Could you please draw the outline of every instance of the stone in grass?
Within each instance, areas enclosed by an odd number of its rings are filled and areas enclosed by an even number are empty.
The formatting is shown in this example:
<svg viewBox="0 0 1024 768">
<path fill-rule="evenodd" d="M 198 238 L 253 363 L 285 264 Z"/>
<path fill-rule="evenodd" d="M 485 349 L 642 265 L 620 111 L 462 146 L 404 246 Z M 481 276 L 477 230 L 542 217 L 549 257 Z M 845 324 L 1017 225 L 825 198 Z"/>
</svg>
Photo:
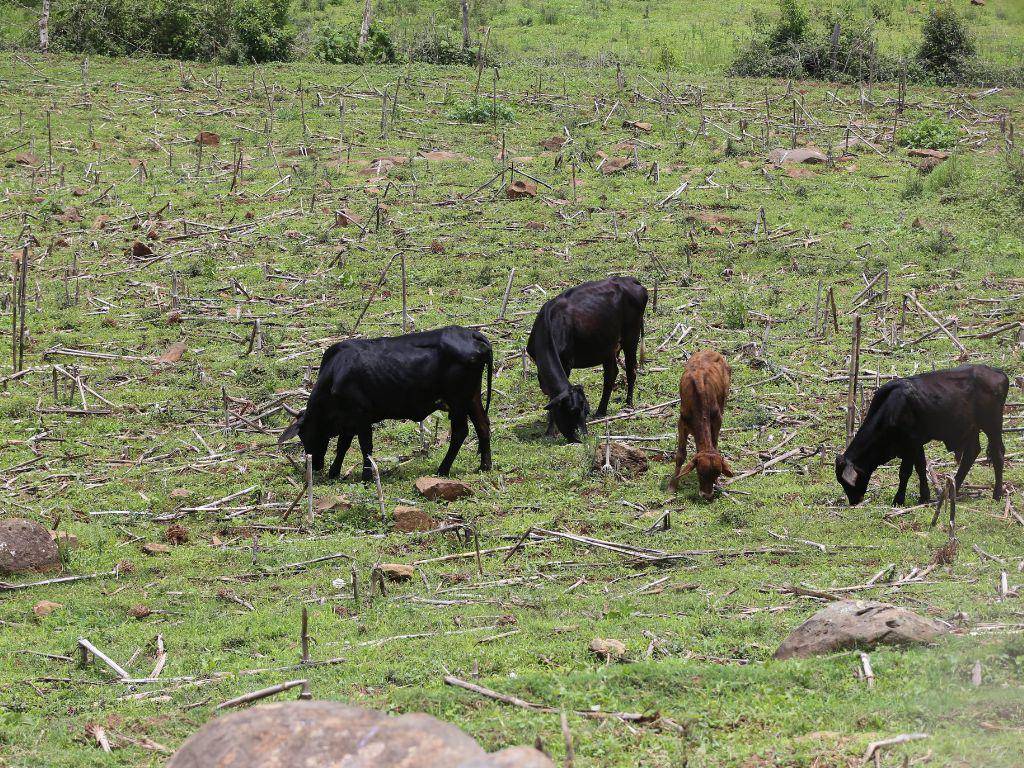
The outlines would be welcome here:
<svg viewBox="0 0 1024 768">
<path fill-rule="evenodd" d="M 428 477 L 421 477 L 416 481 L 415 486 L 418 491 L 428 499 L 434 501 L 439 500 L 452 501 L 470 495 L 472 491 L 471 487 L 463 482 L 446 478 Z"/>
<path fill-rule="evenodd" d="M 636 476 L 644 473 L 648 470 L 649 462 L 643 451 L 621 442 L 612 441 L 606 445 L 605 441 L 599 441 L 595 449 L 593 460 L 593 469 L 599 471 L 606 467 L 606 461 L 616 474 L 632 476 Z"/>
<path fill-rule="evenodd" d="M 33 612 L 36 617 L 42 618 L 51 614 L 57 609 L 62 608 L 63 604 L 47 600 L 42 600 L 33 606 Z"/>
<path fill-rule="evenodd" d="M 538 189 L 536 184 L 530 181 L 516 179 L 509 184 L 507 188 L 507 197 L 512 200 L 528 198 L 533 198 L 537 196 Z"/>
<path fill-rule="evenodd" d="M 166 554 L 170 552 L 171 550 L 170 546 L 160 543 L 151 542 L 145 543 L 141 546 L 142 551 L 151 556 Z"/>
<path fill-rule="evenodd" d="M 798 658 L 852 649 L 869 650 L 878 645 L 908 645 L 931 643 L 949 631 L 944 626 L 932 620 L 923 618 L 909 610 L 881 602 L 856 600 L 832 602 L 820 610 L 793 631 L 774 654 L 776 659 Z"/>
<path fill-rule="evenodd" d="M 780 166 L 784 164 L 796 163 L 817 164 L 822 164 L 828 161 L 827 156 L 819 149 L 812 147 L 789 149 L 776 149 L 771 151 L 768 156 L 768 162 L 774 165 Z"/>
<path fill-rule="evenodd" d="M 532 748 L 516 747 L 488 754 L 469 736 L 455 726 L 422 713 L 393 716 L 332 701 L 288 701 L 261 705 L 214 719 L 190 737 L 170 760 L 167 768 L 277 768 L 281 766 L 314 766 L 318 768 L 424 768 L 554 768 L 554 764 L 541 752 Z"/>
<path fill-rule="evenodd" d="M 604 661 L 617 661 L 621 660 L 625 657 L 626 651 L 625 644 L 621 641 L 616 639 L 594 638 L 589 645 L 589 650 Z"/>
<path fill-rule="evenodd" d="M 379 566 L 379 569 L 386 579 L 393 582 L 401 582 L 411 580 L 415 572 L 415 567 L 411 565 L 396 563 L 384 563 Z"/>
<path fill-rule="evenodd" d="M 0 574 L 9 574 L 30 571 L 46 571 L 59 569 L 61 565 L 58 547 L 47 529 L 33 521 L 20 518 L 0 520 Z"/>
<path fill-rule="evenodd" d="M 411 532 L 432 530 L 436 526 L 434 520 L 425 512 L 418 507 L 402 505 L 397 505 L 393 511 L 395 530 L 406 533 Z"/>
</svg>

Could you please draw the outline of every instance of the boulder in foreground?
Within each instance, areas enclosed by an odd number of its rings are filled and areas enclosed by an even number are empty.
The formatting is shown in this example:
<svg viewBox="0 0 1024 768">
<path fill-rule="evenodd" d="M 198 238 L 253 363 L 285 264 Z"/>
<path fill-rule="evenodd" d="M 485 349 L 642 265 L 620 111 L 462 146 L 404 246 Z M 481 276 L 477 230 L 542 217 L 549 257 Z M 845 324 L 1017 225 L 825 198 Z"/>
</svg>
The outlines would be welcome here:
<svg viewBox="0 0 1024 768">
<path fill-rule="evenodd" d="M 793 631 L 775 653 L 775 659 L 799 658 L 857 648 L 867 650 L 880 645 L 909 645 L 930 643 L 947 633 L 947 629 L 937 622 L 921 617 L 909 610 L 881 602 L 856 600 L 832 602 L 820 610 Z"/>
<path fill-rule="evenodd" d="M 61 565 L 58 547 L 48 530 L 38 523 L 23 518 L 13 518 L 0 521 L 0 574 L 9 574 L 30 571 L 46 571 L 59 569 Z"/>
<path fill-rule="evenodd" d="M 290 701 L 263 705 L 214 719 L 189 738 L 171 759 L 167 768 L 285 768 L 289 766 L 309 766 L 313 768 L 523 768 L 554 768 L 553 763 L 542 753 L 532 748 L 516 747 L 488 754 L 469 736 L 455 726 L 422 713 L 407 714 L 396 717 L 331 701 Z"/>
</svg>

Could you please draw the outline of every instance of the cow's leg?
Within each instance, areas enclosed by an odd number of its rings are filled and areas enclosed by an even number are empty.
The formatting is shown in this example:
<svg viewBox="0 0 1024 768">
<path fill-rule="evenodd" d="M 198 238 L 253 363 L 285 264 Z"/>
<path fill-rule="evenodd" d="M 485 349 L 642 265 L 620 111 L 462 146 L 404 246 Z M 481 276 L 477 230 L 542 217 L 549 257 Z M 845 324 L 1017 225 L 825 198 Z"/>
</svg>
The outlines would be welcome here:
<svg viewBox="0 0 1024 768">
<path fill-rule="evenodd" d="M 597 410 L 594 415 L 595 418 L 600 418 L 606 416 L 612 390 L 617 376 L 618 371 L 617 362 L 613 359 L 603 363 L 603 385 L 601 398 Z"/>
<path fill-rule="evenodd" d="M 331 480 L 339 477 L 344 458 L 351 444 L 354 434 L 350 432 L 343 432 L 339 434 L 335 458 L 329 469 L 328 476 Z"/>
<path fill-rule="evenodd" d="M 984 431 L 988 440 L 987 455 L 993 466 L 995 477 L 995 483 L 992 497 L 998 501 L 1002 496 L 1002 481 L 1005 451 L 1002 435 L 1002 424 L 997 424 Z"/>
<path fill-rule="evenodd" d="M 710 421 L 711 439 L 715 450 L 718 450 L 718 442 L 722 424 L 722 416 L 720 411 L 716 411 L 711 416 Z"/>
<path fill-rule="evenodd" d="M 480 466 L 480 471 L 490 471 L 492 464 L 490 437 L 490 425 L 488 416 L 482 405 L 480 393 L 476 393 L 472 399 L 469 414 L 474 426 L 477 436 L 481 461 Z"/>
<path fill-rule="evenodd" d="M 449 411 L 451 426 L 451 440 L 449 448 L 437 471 L 440 476 L 448 476 L 452 465 L 460 449 L 468 434 L 468 420 L 466 411 L 452 409 Z"/>
<path fill-rule="evenodd" d="M 979 434 L 977 433 L 968 438 L 961 448 L 960 455 L 960 463 L 954 479 L 955 489 L 958 492 L 966 476 L 972 467 L 980 451 L 980 445 Z"/>
<path fill-rule="evenodd" d="M 911 454 L 903 455 L 899 470 L 899 483 L 896 495 L 893 500 L 893 506 L 901 507 L 905 505 L 907 485 L 914 470 L 915 456 Z"/>
<path fill-rule="evenodd" d="M 368 428 L 358 433 L 359 446 L 363 456 L 363 462 L 361 478 L 363 482 L 369 482 L 373 480 L 373 472 L 369 457 L 373 454 L 372 428 Z"/>
<path fill-rule="evenodd" d="M 634 390 L 638 367 L 637 358 L 637 347 L 639 339 L 637 337 L 624 340 L 623 348 L 627 388 L 626 397 L 626 406 L 632 408 L 634 399 Z"/>
<path fill-rule="evenodd" d="M 915 467 L 919 480 L 919 503 L 928 503 L 930 500 L 930 486 L 927 474 L 927 461 L 923 445 L 918 450 L 914 460 Z"/>
<path fill-rule="evenodd" d="M 675 458 L 675 466 L 673 474 L 668 486 L 670 491 L 675 492 L 679 484 L 681 469 L 687 457 L 687 448 L 688 432 L 685 424 L 682 418 L 679 419 L 678 427 L 677 448 Z"/>
</svg>

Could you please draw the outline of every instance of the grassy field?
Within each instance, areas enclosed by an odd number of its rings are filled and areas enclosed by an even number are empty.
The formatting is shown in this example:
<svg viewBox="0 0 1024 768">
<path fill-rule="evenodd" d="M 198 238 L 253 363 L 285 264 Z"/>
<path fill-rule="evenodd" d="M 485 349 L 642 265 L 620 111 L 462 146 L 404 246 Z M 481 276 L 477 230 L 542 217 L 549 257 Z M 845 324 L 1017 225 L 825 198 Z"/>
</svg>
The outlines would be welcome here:
<svg viewBox="0 0 1024 768">
<path fill-rule="evenodd" d="M 481 103 L 502 102 L 513 117 L 477 125 L 458 120 L 477 85 L 472 69 L 281 66 L 230 68 L 92 59 L 84 76 L 79 59 L 12 56 L 0 60 L 1 241 L 7 254 L 29 241 L 27 374 L 14 375 L 7 361 L 12 332 L 2 324 L 0 510 L 73 532 L 80 544 L 66 551 L 66 573 L 118 575 L 0 593 L 0 766 L 157 766 L 228 697 L 305 676 L 314 695 L 400 712 L 422 710 L 457 723 L 489 748 L 540 740 L 559 762 L 564 752 L 558 716 L 517 709 L 443 684 L 448 674 L 539 704 L 568 709 L 578 766 L 859 766 L 869 741 L 919 731 L 930 737 L 883 753 L 881 765 L 1020 766 L 1024 725 L 1021 525 L 991 498 L 992 469 L 979 462 L 958 507 L 959 554 L 951 565 L 933 565 L 947 531 L 929 527 L 932 508 L 891 509 L 896 467 L 880 470 L 863 505 L 848 509 L 831 467 L 842 442 L 853 315 L 864 318 L 859 404 L 887 377 L 955 364 L 960 352 L 928 315 L 903 302 L 908 292 L 956 334 L 969 360 L 1002 366 L 1011 376 L 1006 478 L 1012 511 L 1024 515 L 1022 421 L 1024 250 L 1021 197 L 1008 168 L 1008 126 L 1024 124 L 1021 93 L 974 94 L 911 88 L 902 111 L 894 89 L 715 80 L 688 81 L 647 70 L 529 68 L 484 72 Z M 406 257 L 409 320 L 417 328 L 479 323 L 495 345 L 494 471 L 478 475 L 471 440 L 454 467 L 476 493 L 446 506 L 417 499 L 413 481 L 436 470 L 447 436 L 440 414 L 417 425 L 385 423 L 375 433 L 386 511 L 405 502 L 476 528 L 483 554 L 478 572 L 472 545 L 447 534 L 401 534 L 382 521 L 374 487 L 316 478 L 316 520 L 306 525 L 304 506 L 283 517 L 303 486 L 297 447 L 275 444 L 289 407 L 300 408 L 322 349 L 347 334 L 392 335 L 402 328 L 401 251 Z M 637 414 L 625 413 L 617 390 L 610 421 L 581 446 L 544 438 L 543 398 L 521 355 L 533 315 L 545 298 L 579 280 L 629 272 L 659 294 L 646 319 L 648 360 L 638 384 Z M 874 687 L 859 678 L 857 653 L 778 663 L 770 656 L 789 631 L 823 604 L 792 585 L 894 602 L 957 627 L 938 647 L 873 651 Z M 687 482 L 674 497 L 665 490 L 675 433 L 672 400 L 686 355 L 708 345 L 730 357 L 735 379 L 721 443 L 739 477 L 710 505 Z M 889 133 L 930 116 L 957 127 L 957 154 L 926 177 Z M 679 553 L 705 549 L 659 567 L 540 534 L 505 561 L 508 549 L 531 527 Z M 592 472 L 595 441 L 608 434 L 650 450 L 651 471 L 635 479 Z M 851 136 L 873 141 L 828 166 L 766 167 L 767 150 L 794 142 L 831 148 Z M 167 661 L 158 682 L 121 683 L 101 665 L 77 667 L 77 638 L 85 637 L 140 679 L 152 673 L 161 637 Z M 370 572 L 377 563 L 417 563 L 418 576 L 370 599 Z M 300 610 L 308 608 L 313 659 L 338 663 L 298 668 Z M 622 639 L 628 658 L 608 664 L 587 651 L 593 637 Z M 508 200 L 511 167 L 540 181 L 536 199 Z M 953 470 L 951 455 L 935 445 L 928 452 L 937 477 Z M 589 710 L 649 714 L 643 722 L 581 717 Z M 636 160 L 613 175 L 597 170 L 603 156 Z M 596 403 L 599 373 L 576 372 Z M 187 347 L 177 362 L 156 361 L 178 341 Z M 218 146 L 196 145 L 199 130 L 219 134 Z M 539 146 L 555 135 L 571 139 L 559 152 Z M 61 604 L 46 617 L 32 613 L 42 599 Z M 114 751 L 99 749 L 95 727 L 102 727 Z M 507 314 L 498 316 L 513 267 Z"/>
</svg>

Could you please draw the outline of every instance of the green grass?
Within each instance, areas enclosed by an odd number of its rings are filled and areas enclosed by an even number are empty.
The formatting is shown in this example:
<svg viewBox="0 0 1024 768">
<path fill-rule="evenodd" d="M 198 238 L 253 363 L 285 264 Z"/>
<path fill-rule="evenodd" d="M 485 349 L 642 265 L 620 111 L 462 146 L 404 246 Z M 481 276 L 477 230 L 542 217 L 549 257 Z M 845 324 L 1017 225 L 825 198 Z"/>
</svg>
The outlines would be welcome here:
<svg viewBox="0 0 1024 768">
<path fill-rule="evenodd" d="M 959 558 L 915 585 L 860 592 L 948 620 L 965 613 L 958 634 L 934 648 L 873 651 L 874 690 L 856 678 L 856 653 L 785 663 L 770 659 L 777 644 L 819 604 L 779 590 L 786 583 L 832 588 L 861 584 L 891 562 L 899 575 L 928 564 L 946 537 L 923 508 L 888 519 L 897 469 L 881 470 L 864 505 L 848 509 L 832 473 L 832 455 L 844 441 L 845 374 L 854 299 L 880 270 L 889 269 L 888 291 L 863 304 L 865 397 L 881 377 L 954 364 L 957 349 L 939 332 L 910 347 L 891 342 L 908 291 L 944 321 L 955 315 L 970 359 L 1024 374 L 1015 328 L 986 339 L 983 333 L 1022 318 L 1024 234 L 997 123 L 949 110 L 966 140 L 957 163 L 904 199 L 913 160 L 887 142 L 799 179 L 762 165 L 768 147 L 790 145 L 793 103 L 783 82 L 703 80 L 704 135 L 695 91 L 652 71 L 627 71 L 621 92 L 612 69 L 544 69 L 505 68 L 496 89 L 515 117 L 505 125 L 455 123 L 450 105 L 472 100 L 476 74 L 465 68 L 284 66 L 239 69 L 92 59 L 86 87 L 76 58 L 2 60 L 0 240 L 9 253 L 26 223 L 35 239 L 28 302 L 28 375 L 4 382 L 0 508 L 74 532 L 81 545 L 68 553 L 68 573 L 92 573 L 131 561 L 119 577 L 4 593 L 0 605 L 0 766 L 159 765 L 165 758 L 147 739 L 173 749 L 228 697 L 298 676 L 308 676 L 313 694 L 398 712 L 423 710 L 457 723 L 489 748 L 539 740 L 561 760 L 559 718 L 515 709 L 444 686 L 447 673 L 553 707 L 659 713 L 680 726 L 598 723 L 570 714 L 579 766 L 858 765 L 868 741 L 923 730 L 931 737 L 884 754 L 884 766 L 931 755 L 929 765 L 1020 765 L 1022 644 L 1019 634 L 986 626 L 1021 624 L 1020 598 L 998 596 L 1000 571 L 1019 582 L 1021 528 L 990 498 L 991 468 L 978 464 L 958 510 Z M 607 553 L 554 541 L 531 543 L 509 560 L 485 554 L 481 577 L 470 558 L 423 564 L 419 578 L 368 601 L 369 572 L 376 562 L 408 562 L 473 551 L 450 537 L 395 533 L 382 523 L 372 487 L 317 478 L 316 498 L 345 495 L 352 506 L 320 513 L 309 531 L 279 517 L 303 482 L 274 439 L 288 421 L 281 411 L 225 432 L 222 387 L 250 422 L 280 393 L 297 409 L 304 379 L 326 345 L 351 331 L 392 253 L 406 253 L 414 327 L 480 323 L 495 345 L 494 472 L 477 474 L 472 440 L 454 466 L 477 493 L 452 505 L 421 504 L 434 515 L 457 514 L 479 529 L 481 548 L 508 546 L 531 525 L 665 550 L 773 548 L 776 553 L 695 557 L 669 569 L 637 567 Z M 665 462 L 629 482 L 591 473 L 592 449 L 543 438 L 543 396 L 519 359 L 534 313 L 547 295 L 610 272 L 634 273 L 660 296 L 646 320 L 648 363 L 638 382 L 638 406 L 672 399 L 686 354 L 707 345 L 722 349 L 733 363 L 734 385 L 721 445 L 739 473 L 793 446 L 807 453 L 730 486 L 728 495 L 706 505 L 691 482 L 670 497 Z M 797 139 L 832 147 L 853 119 L 866 135 L 892 129 L 895 91 L 876 88 L 863 112 L 857 89 L 799 84 Z M 446 427 L 436 415 L 438 441 L 422 454 L 416 425 L 386 423 L 374 433 L 387 507 L 415 498 L 414 479 L 437 469 Z M 77 637 L 86 637 L 139 677 L 152 670 L 157 634 L 169 652 L 162 684 L 120 685 L 105 671 L 26 652 L 74 656 Z M 234 510 L 191 513 L 180 519 L 190 538 L 166 555 L 146 556 L 140 544 L 164 540 L 166 526 L 149 519 L 252 487 Z M 369 306 L 358 333 L 393 334 L 401 328 L 401 284 L 396 263 Z M 218 677 L 200 687 L 173 680 L 295 664 L 301 606 L 309 608 L 313 658 L 346 658 L 334 666 Z M 611 425 L 663 456 L 673 449 L 673 411 L 670 407 Z M 516 167 L 548 184 L 534 200 L 509 201 L 496 184 L 470 195 L 499 171 L 502 142 Z M 77 366 L 91 388 L 114 404 L 112 415 L 75 415 L 82 403 L 64 380 L 53 398 L 53 363 Z M 43 358 L 54 346 L 150 358 L 180 339 L 189 346 L 181 362 L 167 368 L 127 359 Z M 624 119 L 651 122 L 637 149 L 641 169 L 602 176 L 597 153 L 631 157 Z M 950 91 L 911 89 L 901 126 L 959 102 Z M 973 103 L 1020 125 L 1024 112 L 1020 92 L 1004 91 Z M 840 329 L 814 332 L 818 285 L 834 288 Z M 593 637 L 621 638 L 631 661 L 605 666 L 586 650 Z M 1020 432 L 1007 436 L 1012 503 L 1022 512 Z M 255 578 L 244 575 L 339 552 L 353 558 Z M 127 255 L 154 220 L 160 222 L 151 264 Z M 382 136 L 380 94 L 400 78 L 399 105 Z M 537 143 L 567 129 L 573 140 L 560 164 Z M 929 318 L 908 312 L 901 339 L 909 341 L 935 330 Z M 106 756 L 87 733 L 89 724 L 102 724 L 116 749 Z M 386 155 L 412 159 L 381 175 L 366 166 Z M 332 226 L 343 207 L 362 217 L 364 230 Z M 516 269 L 506 322 L 496 321 L 510 268 Z M 255 317 L 266 336 L 263 352 L 245 353 Z M 934 445 L 928 453 L 939 473 L 952 471 L 951 455 Z M 195 153 L 198 130 L 218 132 L 221 145 Z M 574 373 L 596 402 L 600 376 L 593 370 Z M 416 154 L 433 148 L 458 152 L 454 161 L 426 161 Z M 761 144 L 765 93 L 773 101 L 767 146 Z M 64 606 L 38 620 L 31 607 L 44 598 Z M 347 584 L 353 565 L 363 588 L 358 606 Z M 241 179 L 232 188 L 235 141 L 243 154 Z M 679 323 L 692 329 L 682 344 L 666 340 Z M 676 202 L 658 206 L 685 179 L 691 184 Z M 667 509 L 670 530 L 644 532 Z M 760 208 L 773 234 L 753 236 Z M 825 553 L 773 534 L 825 543 Z M 42 169 L 13 163 L 30 149 Z M 983 665 L 982 686 L 969 682 L 976 659 Z M 138 620 L 128 610 L 142 603 L 154 612 Z M 82 222 L 56 219 L 73 204 Z M 1020 408 L 1008 412 L 1007 426 L 1021 427 Z M 574 195 L 570 155 L 579 159 Z M 982 559 L 972 545 L 1006 561 Z"/>
</svg>

